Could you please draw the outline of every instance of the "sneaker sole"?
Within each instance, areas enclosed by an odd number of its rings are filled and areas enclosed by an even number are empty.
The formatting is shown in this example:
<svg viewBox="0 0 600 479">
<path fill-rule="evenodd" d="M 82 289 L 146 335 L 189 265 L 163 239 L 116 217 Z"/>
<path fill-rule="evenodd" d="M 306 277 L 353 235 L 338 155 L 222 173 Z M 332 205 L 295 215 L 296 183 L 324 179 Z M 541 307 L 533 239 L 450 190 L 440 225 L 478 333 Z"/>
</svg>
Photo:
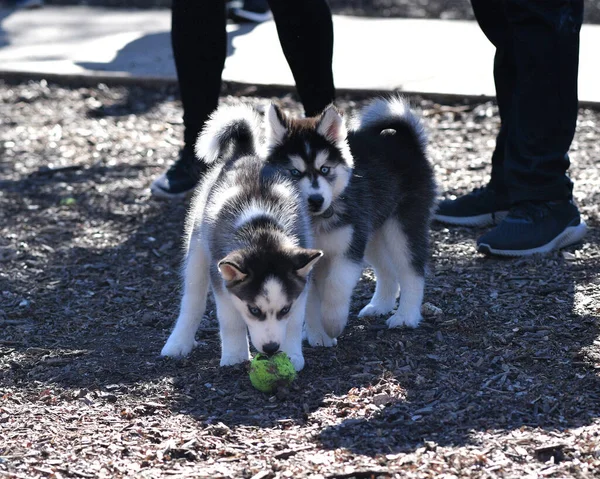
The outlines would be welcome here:
<svg viewBox="0 0 600 479">
<path fill-rule="evenodd" d="M 509 211 L 497 211 L 499 212 L 467 217 L 459 217 L 436 214 L 434 214 L 434 220 L 446 224 L 462 226 L 487 226 L 496 224 L 504 219 L 507 215 Z"/>
<path fill-rule="evenodd" d="M 150 189 L 152 196 L 158 199 L 179 200 L 184 200 L 192 196 L 195 189 L 192 189 L 184 192 L 178 193 L 170 193 L 151 184 Z"/>
<path fill-rule="evenodd" d="M 272 16 L 271 12 L 262 13 L 253 12 L 241 9 L 232 9 L 232 15 L 236 18 L 257 23 L 261 23 L 270 20 Z"/>
<path fill-rule="evenodd" d="M 587 232 L 587 224 L 582 220 L 579 225 L 566 228 L 564 231 L 547 244 L 539 247 L 525 250 L 504 250 L 492 248 L 487 244 L 478 244 L 478 251 L 485 254 L 491 254 L 501 256 L 509 256 L 514 257 L 548 253 L 552 251 L 561 249 L 581 241 Z"/>
</svg>

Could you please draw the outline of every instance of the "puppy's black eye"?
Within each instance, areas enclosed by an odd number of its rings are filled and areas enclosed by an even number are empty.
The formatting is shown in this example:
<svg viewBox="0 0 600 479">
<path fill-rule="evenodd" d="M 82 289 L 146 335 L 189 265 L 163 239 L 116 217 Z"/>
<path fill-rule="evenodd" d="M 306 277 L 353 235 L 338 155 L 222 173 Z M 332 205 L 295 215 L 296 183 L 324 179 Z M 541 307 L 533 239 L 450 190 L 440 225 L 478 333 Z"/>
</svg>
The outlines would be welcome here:
<svg viewBox="0 0 600 479">
<path fill-rule="evenodd" d="M 254 316 L 256 317 L 260 317 L 261 315 L 262 314 L 260 309 L 254 306 L 250 306 L 249 304 L 248 308 L 249 312 Z"/>
<path fill-rule="evenodd" d="M 291 168 L 290 173 L 294 178 L 298 178 L 302 177 L 302 172 L 301 172 L 297 169 L 292 169 Z"/>
<path fill-rule="evenodd" d="M 284 315 L 288 314 L 291 308 L 289 307 L 291 306 L 286 306 L 280 310 L 279 314 L 283 316 Z"/>
<path fill-rule="evenodd" d="M 330 171 L 330 167 L 324 166 L 323 165 L 320 169 L 321 174 L 325 176 L 327 176 L 328 175 Z"/>
</svg>

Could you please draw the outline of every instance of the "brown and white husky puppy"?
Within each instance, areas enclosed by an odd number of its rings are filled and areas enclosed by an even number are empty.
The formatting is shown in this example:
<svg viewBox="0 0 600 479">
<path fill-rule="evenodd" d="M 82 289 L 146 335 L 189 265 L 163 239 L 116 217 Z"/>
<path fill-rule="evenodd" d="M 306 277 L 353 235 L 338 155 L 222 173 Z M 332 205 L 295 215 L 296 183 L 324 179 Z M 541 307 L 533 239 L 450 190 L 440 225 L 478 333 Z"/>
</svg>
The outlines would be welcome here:
<svg viewBox="0 0 600 479">
<path fill-rule="evenodd" d="M 421 319 L 425 269 L 429 251 L 429 230 L 436 193 L 433 170 L 426 156 L 426 141 L 422 125 L 403 99 L 394 97 L 389 99 L 377 99 L 360 111 L 348 131 L 338 110 L 331 105 L 318 118 L 291 119 L 273 104 L 268 111 L 265 123 L 267 134 L 267 164 L 275 166 L 298 184 L 311 214 L 316 247 L 324 252 L 324 259 L 317 264 L 314 271 L 315 293 L 309 295 L 306 318 L 306 336 L 311 345 L 332 346 L 342 332 L 347 322 L 353 289 L 360 278 L 365 260 L 374 267 L 377 281 L 374 295 L 358 316 L 375 316 L 388 314 L 394 309 L 400 292 L 399 308 L 386 321 L 390 328 L 403 326 L 416 327 Z"/>
</svg>

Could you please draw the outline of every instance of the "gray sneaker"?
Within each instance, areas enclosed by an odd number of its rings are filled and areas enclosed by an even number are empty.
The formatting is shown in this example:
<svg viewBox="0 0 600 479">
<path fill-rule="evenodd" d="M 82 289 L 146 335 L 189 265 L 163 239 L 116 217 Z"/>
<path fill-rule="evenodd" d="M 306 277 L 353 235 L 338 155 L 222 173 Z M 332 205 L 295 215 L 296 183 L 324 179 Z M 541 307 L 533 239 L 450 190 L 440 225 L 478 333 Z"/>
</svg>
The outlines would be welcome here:
<svg viewBox="0 0 600 479">
<path fill-rule="evenodd" d="M 579 211 L 572 201 L 565 200 L 550 202 L 522 202 L 511 209 L 506 217 L 498 226 L 479 238 L 477 242 L 478 251 L 483 253 L 504 256 L 522 256 L 540 253 L 547 253 L 580 242 L 585 235 L 587 230 L 586 224 L 580 217 Z"/>
<path fill-rule="evenodd" d="M 434 220 L 447 224 L 465 226 L 485 226 L 499 223 L 507 214 L 509 209 L 509 201 L 507 196 L 498 194 L 491 186 L 487 185 L 475 189 L 467 194 L 459 197 L 453 200 L 444 200 L 440 202 L 434 215 Z"/>
</svg>

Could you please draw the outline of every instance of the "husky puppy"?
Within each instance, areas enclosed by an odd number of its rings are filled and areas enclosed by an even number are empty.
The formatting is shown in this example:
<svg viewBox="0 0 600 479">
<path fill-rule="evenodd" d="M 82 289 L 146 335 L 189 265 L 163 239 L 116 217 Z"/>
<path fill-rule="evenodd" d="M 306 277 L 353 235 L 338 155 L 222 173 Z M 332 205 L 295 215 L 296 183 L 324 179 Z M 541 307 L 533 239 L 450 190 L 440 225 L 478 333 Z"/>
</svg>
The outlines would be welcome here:
<svg viewBox="0 0 600 479">
<path fill-rule="evenodd" d="M 314 270 L 315 294 L 310 294 L 307 307 L 305 332 L 310 345 L 333 346 L 347 323 L 352 292 L 362 273 L 364 259 L 373 266 L 377 280 L 375 292 L 369 304 L 360 311 L 359 317 L 383 315 L 391 312 L 401 291 L 398 309 L 386 322 L 390 328 L 403 326 L 416 327 L 421 319 L 420 309 L 423 297 L 425 268 L 428 255 L 428 234 L 436 190 L 433 171 L 426 157 L 426 142 L 423 127 L 402 98 L 374 100 L 359 113 L 348 132 L 341 116 L 332 105 L 318 117 L 305 119 L 290 119 L 275 106 L 271 106 L 266 115 L 267 147 L 267 162 L 285 172 L 299 185 L 311 213 L 316 247 L 324 252 L 324 258 Z"/>
<path fill-rule="evenodd" d="M 195 344 L 194 336 L 205 310 L 209 282 L 212 286 L 217 312 L 222 350 L 220 365 L 225 366 L 247 361 L 250 357 L 247 330 L 256 349 L 267 354 L 273 354 L 280 350 L 288 354 L 296 370 L 302 370 L 304 363 L 301 346 L 303 324 L 310 271 L 322 255 L 321 251 L 312 248 L 312 234 L 306 204 L 293 182 L 261 159 L 257 154 L 259 122 L 255 113 L 246 106 L 219 108 L 208 123 L 196 146 L 197 155 L 213 166 L 195 193 L 186 223 L 186 247 L 183 292 L 179 316 L 172 332 L 161 352 L 163 356 L 181 357 L 189 354 Z"/>
</svg>

